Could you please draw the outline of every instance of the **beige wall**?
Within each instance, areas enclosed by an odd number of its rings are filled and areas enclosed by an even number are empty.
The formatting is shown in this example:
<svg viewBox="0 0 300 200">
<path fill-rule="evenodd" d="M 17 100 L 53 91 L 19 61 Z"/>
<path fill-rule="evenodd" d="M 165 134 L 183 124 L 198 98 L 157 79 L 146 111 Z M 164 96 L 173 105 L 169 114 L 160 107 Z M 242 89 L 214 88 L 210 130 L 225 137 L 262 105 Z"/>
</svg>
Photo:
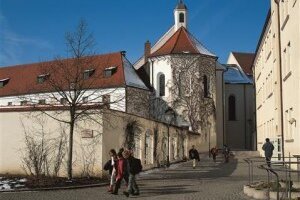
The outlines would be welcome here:
<svg viewBox="0 0 300 200">
<path fill-rule="evenodd" d="M 74 137 L 73 166 L 74 176 L 80 176 L 87 167 L 91 175 L 101 176 L 103 174 L 102 167 L 109 158 L 108 151 L 113 148 L 117 150 L 124 146 L 124 141 L 126 126 L 129 121 L 136 120 L 140 125 L 141 131 L 137 140 L 139 144 L 135 154 L 141 159 L 145 169 L 157 166 L 158 162 L 160 165 L 165 164 L 167 152 L 168 125 L 122 112 L 114 112 L 103 114 L 103 121 L 99 115 L 98 123 L 87 120 L 78 122 L 75 129 Z M 42 131 L 47 139 L 56 139 L 61 132 L 61 130 L 65 130 L 65 135 L 69 135 L 67 127 L 48 117 L 42 116 L 40 112 L 0 112 L 0 136 L 1 142 L 0 148 L 1 152 L 0 161 L 0 173 L 23 174 L 22 164 L 22 156 L 25 155 L 25 131 L 30 134 L 34 134 L 35 139 L 40 139 L 41 135 L 36 132 Z M 186 130 L 174 127 L 170 127 L 170 138 L 169 136 L 170 149 L 169 153 L 171 162 L 176 162 L 181 160 L 187 156 L 188 149 L 194 144 L 200 150 L 200 136 L 196 134 L 190 133 Z M 153 157 L 154 146 L 154 133 L 157 129 L 157 159 Z M 66 176 L 66 156 L 59 175 Z M 84 137 L 83 130 L 93 130 L 93 136 L 88 138 Z M 48 115 L 55 115 L 55 111 L 49 111 Z M 50 154 L 52 156 L 56 153 L 53 149 Z M 146 140 L 148 146 L 146 149 Z"/>
<path fill-rule="evenodd" d="M 23 165 L 22 158 L 26 153 L 25 142 L 25 132 L 39 141 L 42 137 L 41 133 L 44 133 L 45 140 L 46 139 L 52 140 L 57 139 L 63 129 L 67 134 L 69 130 L 66 125 L 58 122 L 38 112 L 0 112 L 0 121 L 1 119 L 0 128 L 0 147 L 1 151 L 0 162 L 0 173 L 4 173 L 23 174 L 24 172 L 22 168 Z M 102 128 L 98 123 L 85 121 L 83 122 L 78 122 L 74 134 L 73 171 L 75 176 L 80 176 L 83 172 L 83 166 L 87 167 L 89 165 L 89 170 L 95 175 L 100 175 L 101 173 L 99 166 L 102 166 Z M 93 138 L 83 138 L 82 131 L 87 129 L 93 130 Z M 63 165 L 60 172 L 61 177 L 66 175 L 66 165 Z M 56 148 L 52 148 L 49 153 L 49 158 L 55 155 Z M 55 116 L 55 111 L 48 111 L 49 115 Z M 50 142 L 54 146 L 56 141 Z M 99 123 L 101 123 L 101 119 L 99 119 Z"/>
<path fill-rule="evenodd" d="M 265 138 L 268 137 L 273 141 L 276 146 L 280 143 L 284 142 L 285 150 L 285 156 L 296 154 L 300 153 L 299 140 L 300 142 L 298 120 L 300 120 L 299 106 L 300 94 L 300 78 L 299 73 L 300 61 L 299 57 L 300 47 L 300 10 L 299 1 L 293 0 L 287 1 L 280 1 L 280 30 L 281 38 L 279 40 L 278 27 L 277 6 L 275 1 L 271 1 L 271 13 L 266 29 L 263 34 L 254 63 L 256 90 L 257 129 L 257 135 L 258 149 L 263 153 L 261 148 Z M 283 127 L 284 141 L 280 140 Z M 283 153 L 275 151 L 275 156 Z M 280 68 L 280 58 L 282 62 L 281 71 Z M 279 46 L 279 41 L 281 45 L 281 53 Z M 282 84 L 282 93 L 281 92 L 280 84 Z M 281 109 L 281 102 L 283 106 Z M 281 94 L 282 96 L 282 103 L 281 100 Z"/>
</svg>

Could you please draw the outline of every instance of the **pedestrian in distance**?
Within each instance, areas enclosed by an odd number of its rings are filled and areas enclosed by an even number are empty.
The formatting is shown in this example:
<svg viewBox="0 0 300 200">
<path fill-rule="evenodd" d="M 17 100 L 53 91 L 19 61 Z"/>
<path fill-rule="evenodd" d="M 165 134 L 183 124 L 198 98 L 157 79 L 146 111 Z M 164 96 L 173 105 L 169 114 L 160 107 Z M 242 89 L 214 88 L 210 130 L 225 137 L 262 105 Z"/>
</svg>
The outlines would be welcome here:
<svg viewBox="0 0 300 200">
<path fill-rule="evenodd" d="M 262 147 L 263 151 L 264 149 L 265 157 L 266 161 L 268 166 L 271 167 L 271 160 L 273 153 L 274 147 L 272 143 L 271 143 L 269 138 L 266 138 L 265 141 L 264 145 Z"/>
<path fill-rule="evenodd" d="M 193 169 L 195 169 L 196 165 L 196 161 L 198 161 L 199 163 L 200 159 L 199 154 L 197 150 L 196 150 L 194 145 L 192 145 L 192 149 L 189 150 L 189 157 L 193 162 Z"/>
<path fill-rule="evenodd" d="M 216 162 L 216 158 L 218 153 L 218 151 L 217 147 L 213 147 L 210 151 L 211 154 L 213 158 L 213 161 Z"/>
<path fill-rule="evenodd" d="M 121 152 L 118 152 L 117 157 L 118 159 L 116 163 L 117 164 L 116 171 L 116 182 L 114 190 L 111 194 L 118 195 L 118 191 L 121 185 L 121 183 L 124 178 L 124 176 L 127 170 L 126 168 L 127 166 L 126 161 L 123 156 Z"/>
<path fill-rule="evenodd" d="M 109 192 L 113 192 L 114 184 L 115 186 L 116 172 L 117 155 L 117 154 L 115 150 L 113 149 L 112 148 L 109 152 L 109 154 L 111 158 L 104 166 L 104 170 L 108 170 L 110 175 L 110 185 L 108 191 Z"/>
<path fill-rule="evenodd" d="M 141 160 L 133 156 L 133 151 L 131 150 L 127 150 L 123 152 L 124 159 L 125 158 L 127 161 L 127 168 L 129 176 L 127 191 L 124 191 L 124 195 L 127 197 L 129 197 L 129 195 L 138 196 L 140 193 L 139 188 L 136 181 L 136 175 L 140 173 L 142 171 L 142 167 Z"/>
<path fill-rule="evenodd" d="M 226 145 L 224 145 L 223 148 L 224 162 L 227 163 L 229 162 L 230 152 L 230 148 Z"/>
</svg>

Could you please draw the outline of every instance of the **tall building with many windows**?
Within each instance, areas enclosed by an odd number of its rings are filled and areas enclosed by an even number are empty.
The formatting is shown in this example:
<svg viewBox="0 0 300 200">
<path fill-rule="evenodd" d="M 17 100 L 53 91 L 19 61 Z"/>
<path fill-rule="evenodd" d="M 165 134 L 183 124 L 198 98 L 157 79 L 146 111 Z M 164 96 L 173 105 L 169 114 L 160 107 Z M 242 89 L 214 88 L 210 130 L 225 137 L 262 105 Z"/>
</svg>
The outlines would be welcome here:
<svg viewBox="0 0 300 200">
<path fill-rule="evenodd" d="M 257 132 L 258 149 L 263 153 L 261 149 L 264 142 L 265 138 L 270 138 L 275 147 L 274 153 L 274 157 L 278 157 L 280 161 L 282 156 L 286 156 L 299 154 L 300 150 L 299 144 L 300 138 L 298 121 L 300 120 L 300 60 L 299 56 L 300 48 L 300 5 L 299 0 L 271 0 L 271 6 L 259 42 L 257 46 L 256 55 L 253 65 L 254 77 L 256 93 Z"/>
</svg>

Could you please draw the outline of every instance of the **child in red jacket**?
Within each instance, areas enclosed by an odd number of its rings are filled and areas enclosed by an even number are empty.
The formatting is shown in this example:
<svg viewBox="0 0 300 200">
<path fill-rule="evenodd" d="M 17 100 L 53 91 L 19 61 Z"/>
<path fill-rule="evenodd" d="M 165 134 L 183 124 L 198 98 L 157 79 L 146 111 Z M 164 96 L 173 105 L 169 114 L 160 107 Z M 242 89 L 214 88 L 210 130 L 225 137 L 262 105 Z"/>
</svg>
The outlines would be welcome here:
<svg viewBox="0 0 300 200">
<path fill-rule="evenodd" d="M 118 189 L 119 189 L 123 178 L 124 178 L 126 171 L 126 165 L 127 167 L 126 161 L 123 156 L 121 151 L 117 155 L 118 159 L 116 163 L 116 170 L 117 168 L 116 173 L 116 183 L 115 188 L 112 194 L 117 195 L 118 193 Z"/>
</svg>

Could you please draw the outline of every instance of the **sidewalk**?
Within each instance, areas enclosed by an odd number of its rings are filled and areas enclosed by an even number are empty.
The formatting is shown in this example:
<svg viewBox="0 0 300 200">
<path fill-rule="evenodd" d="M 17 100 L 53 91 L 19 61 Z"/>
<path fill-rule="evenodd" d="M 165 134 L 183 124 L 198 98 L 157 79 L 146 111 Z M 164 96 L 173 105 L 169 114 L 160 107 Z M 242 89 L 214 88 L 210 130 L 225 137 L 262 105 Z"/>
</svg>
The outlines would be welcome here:
<svg viewBox="0 0 300 200">
<path fill-rule="evenodd" d="M 196 200 L 200 199 L 215 200 L 249 200 L 242 192 L 243 185 L 247 183 L 248 177 L 248 171 L 247 164 L 240 160 L 234 159 L 229 161 L 231 163 L 222 163 L 222 159 L 220 157 L 215 164 L 211 159 L 202 156 L 199 164 L 194 170 L 191 162 L 180 163 L 172 165 L 168 168 L 164 168 L 156 169 L 141 173 L 138 178 L 138 183 L 140 187 L 141 195 L 137 198 L 142 199 L 179 199 Z M 120 193 L 117 197 L 106 192 L 107 187 L 98 187 L 96 188 L 90 188 L 70 190 L 34 192 L 24 193 L 7 193 L 1 194 L 0 199 L 11 200 L 21 199 L 26 200 L 36 199 L 43 200 L 74 200 L 90 200 L 123 199 L 127 199 L 122 193 L 124 187 L 120 188 Z M 133 199 L 137 197 L 129 197 Z"/>
</svg>

